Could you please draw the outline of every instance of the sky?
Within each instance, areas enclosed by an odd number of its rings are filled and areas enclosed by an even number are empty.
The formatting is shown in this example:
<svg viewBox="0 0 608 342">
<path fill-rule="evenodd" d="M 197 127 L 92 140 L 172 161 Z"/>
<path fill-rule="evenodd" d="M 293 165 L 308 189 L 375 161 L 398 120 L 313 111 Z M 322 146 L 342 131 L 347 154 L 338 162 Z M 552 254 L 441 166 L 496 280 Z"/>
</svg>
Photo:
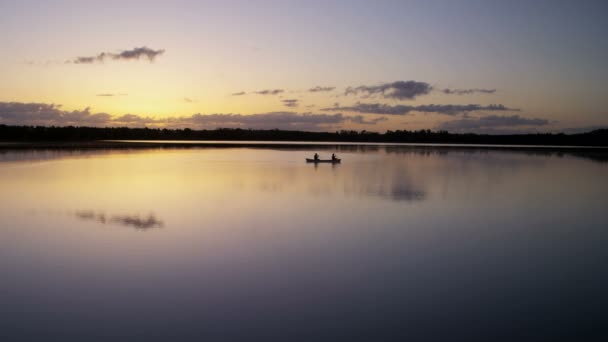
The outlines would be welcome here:
<svg viewBox="0 0 608 342">
<path fill-rule="evenodd" d="M 498 134 L 518 132 L 578 132 L 608 126 L 608 98 L 605 84 L 608 77 L 607 1 L 276 1 L 0 1 L 0 124 L 155 127 L 209 129 L 227 127 L 321 131 L 350 130 L 384 131 L 425 129 Z"/>
</svg>

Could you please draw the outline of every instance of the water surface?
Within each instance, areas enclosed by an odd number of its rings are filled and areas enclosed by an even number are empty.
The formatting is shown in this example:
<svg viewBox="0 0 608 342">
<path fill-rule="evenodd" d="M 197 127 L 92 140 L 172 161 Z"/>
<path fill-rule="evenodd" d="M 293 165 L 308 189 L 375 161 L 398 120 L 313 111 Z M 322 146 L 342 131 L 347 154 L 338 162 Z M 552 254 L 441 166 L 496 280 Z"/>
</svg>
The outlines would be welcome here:
<svg viewBox="0 0 608 342">
<path fill-rule="evenodd" d="M 600 330 L 608 303 L 606 261 L 608 257 L 608 189 L 606 156 L 555 152 L 403 146 L 330 146 L 319 152 L 323 158 L 337 151 L 343 162 L 339 165 L 312 165 L 303 162 L 316 151 L 304 146 L 292 149 L 264 148 L 210 148 L 123 150 L 28 150 L 0 152 L 0 336 L 3 340 L 57 338 L 76 340 L 190 339 L 365 340 L 447 340 L 477 338 L 516 340 L 563 336 L 582 338 Z"/>
</svg>

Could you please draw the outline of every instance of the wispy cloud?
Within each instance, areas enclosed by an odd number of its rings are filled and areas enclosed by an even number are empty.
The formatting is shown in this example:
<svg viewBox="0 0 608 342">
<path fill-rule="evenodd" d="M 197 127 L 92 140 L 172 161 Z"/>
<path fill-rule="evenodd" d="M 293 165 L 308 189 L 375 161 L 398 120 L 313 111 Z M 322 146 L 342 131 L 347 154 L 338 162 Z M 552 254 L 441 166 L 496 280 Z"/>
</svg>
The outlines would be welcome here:
<svg viewBox="0 0 608 342">
<path fill-rule="evenodd" d="M 263 90 L 253 92 L 256 94 L 263 95 L 277 95 L 284 92 L 284 89 L 267 89 Z"/>
<path fill-rule="evenodd" d="M 96 62 L 102 62 L 107 54 L 103 53 L 97 56 L 83 57 L 76 57 L 75 59 L 68 61 L 65 62 L 67 63 L 82 64 L 90 64 Z"/>
<path fill-rule="evenodd" d="M 92 113 L 88 107 L 82 110 L 67 111 L 62 109 L 61 105 L 36 103 L 0 102 L 0 124 L 15 125 L 76 126 L 111 127 L 125 126 L 130 127 L 156 127 L 206 129 L 220 128 L 285 129 L 315 131 L 340 128 L 344 124 L 349 122 L 372 125 L 385 120 L 385 118 L 376 118 L 372 120 L 366 120 L 361 116 L 351 116 L 340 113 L 332 114 L 281 112 L 275 112 L 251 114 L 195 114 L 188 116 L 161 118 L 131 114 L 113 116 L 107 113 Z"/>
<path fill-rule="evenodd" d="M 123 93 L 99 93 L 101 94 L 96 94 L 96 96 L 101 97 L 107 97 L 122 96 L 126 96 L 129 94 Z"/>
<path fill-rule="evenodd" d="M 137 47 L 130 50 L 124 50 L 117 53 L 105 52 L 100 53 L 94 56 L 80 56 L 75 58 L 71 60 L 66 61 L 66 63 L 83 64 L 91 64 L 97 62 L 101 63 L 107 60 L 135 60 L 146 59 L 150 62 L 154 61 L 156 57 L 163 54 L 165 51 L 164 49 L 154 50 L 144 46 L 142 47 Z"/>
<path fill-rule="evenodd" d="M 344 95 L 354 95 L 363 98 L 377 97 L 385 99 L 398 100 L 412 100 L 419 96 L 427 95 L 433 92 L 438 92 L 449 95 L 469 95 L 478 93 L 481 94 L 492 94 L 496 92 L 496 89 L 476 88 L 435 88 L 426 82 L 409 80 L 407 81 L 399 81 L 377 84 L 379 85 L 363 85 L 355 87 L 347 87 L 344 92 Z M 284 89 L 262 89 L 264 90 L 253 91 L 250 93 L 262 95 L 277 95 L 288 91 Z M 333 91 L 337 88 L 333 86 L 318 86 L 307 89 L 307 92 L 314 93 L 320 93 Z M 241 96 L 246 94 L 245 90 L 230 94 L 233 96 Z M 302 92 L 300 91 L 290 91 L 293 92 Z"/>
<path fill-rule="evenodd" d="M 358 103 L 351 106 L 337 106 L 320 109 L 323 111 L 342 111 L 363 113 L 372 114 L 401 115 L 405 115 L 411 112 L 436 113 L 447 115 L 454 115 L 476 111 L 518 111 L 518 109 L 509 108 L 501 104 L 483 105 L 476 104 L 460 105 L 454 105 L 450 104 L 444 105 L 438 105 L 434 104 L 413 106 L 411 105 L 390 105 L 378 103 Z"/>
<path fill-rule="evenodd" d="M 187 97 L 184 97 L 183 100 L 184 102 L 191 103 L 196 102 L 192 99 Z"/>
<path fill-rule="evenodd" d="M 450 95 L 468 95 L 477 93 L 484 94 L 492 94 L 496 93 L 496 89 L 470 88 L 472 89 L 454 89 L 446 88 L 441 90 L 442 93 Z"/>
<path fill-rule="evenodd" d="M 284 106 L 289 107 L 297 107 L 299 104 L 299 100 L 297 99 L 284 99 L 280 101 L 282 102 Z"/>
<path fill-rule="evenodd" d="M 526 118 L 519 115 L 503 116 L 491 115 L 472 118 L 472 117 L 449 121 L 440 124 L 435 128 L 452 132 L 494 133 L 498 133 L 497 129 L 513 128 L 516 127 L 544 126 L 550 124 L 549 120 L 538 118 Z M 505 131 L 505 133 L 509 132 L 513 131 Z"/>
<path fill-rule="evenodd" d="M 368 97 L 379 96 L 386 99 L 405 100 L 411 100 L 419 96 L 428 94 L 434 89 L 429 83 L 410 80 L 408 81 L 399 81 L 371 86 L 348 87 L 345 92 L 345 95 L 358 95 L 366 98 Z"/>
<path fill-rule="evenodd" d="M 328 86 L 316 86 L 314 87 L 309 89 L 308 91 L 311 92 L 329 92 L 334 90 L 335 88 L 336 87 Z"/>
</svg>

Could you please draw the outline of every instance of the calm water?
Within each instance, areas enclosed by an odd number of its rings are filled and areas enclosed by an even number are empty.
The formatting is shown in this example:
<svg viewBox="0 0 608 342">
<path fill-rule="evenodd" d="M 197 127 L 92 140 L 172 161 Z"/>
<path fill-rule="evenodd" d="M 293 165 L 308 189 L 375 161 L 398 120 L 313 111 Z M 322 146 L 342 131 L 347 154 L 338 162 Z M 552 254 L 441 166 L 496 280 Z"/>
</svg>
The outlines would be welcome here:
<svg viewBox="0 0 608 342">
<path fill-rule="evenodd" d="M 326 340 L 455 340 L 479 337 L 491 340 L 533 340 L 566 335 L 587 340 L 605 324 L 608 299 L 608 163 L 603 155 L 588 157 L 571 154 L 421 147 L 339 146 L 342 165 L 311 165 L 303 161 L 315 152 L 304 147 L 293 149 L 207 148 L 98 151 L 0 151 L 0 339 L 159 340 Z M 329 148 L 319 151 L 323 158 L 335 151 Z"/>
</svg>

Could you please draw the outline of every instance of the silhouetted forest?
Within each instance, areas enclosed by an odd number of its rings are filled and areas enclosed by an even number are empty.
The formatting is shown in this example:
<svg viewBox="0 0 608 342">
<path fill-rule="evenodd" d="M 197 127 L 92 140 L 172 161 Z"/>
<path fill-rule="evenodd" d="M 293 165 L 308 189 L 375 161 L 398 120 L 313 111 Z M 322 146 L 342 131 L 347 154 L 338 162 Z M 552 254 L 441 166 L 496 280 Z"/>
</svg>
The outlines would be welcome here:
<svg viewBox="0 0 608 342">
<path fill-rule="evenodd" d="M 280 130 L 276 129 L 266 130 L 236 129 L 221 128 L 212 130 L 172 129 L 114 127 L 99 128 L 91 127 L 76 127 L 14 126 L 0 125 L 0 141 L 23 142 L 66 142 L 108 140 L 223 140 L 246 141 L 286 141 L 337 142 L 369 142 L 478 144 L 535 145 L 567 145 L 590 146 L 608 146 L 608 129 L 601 129 L 579 134 L 547 133 L 508 135 L 461 134 L 444 131 L 419 130 L 417 131 L 399 130 L 382 133 L 363 131 L 313 132 Z"/>
</svg>

